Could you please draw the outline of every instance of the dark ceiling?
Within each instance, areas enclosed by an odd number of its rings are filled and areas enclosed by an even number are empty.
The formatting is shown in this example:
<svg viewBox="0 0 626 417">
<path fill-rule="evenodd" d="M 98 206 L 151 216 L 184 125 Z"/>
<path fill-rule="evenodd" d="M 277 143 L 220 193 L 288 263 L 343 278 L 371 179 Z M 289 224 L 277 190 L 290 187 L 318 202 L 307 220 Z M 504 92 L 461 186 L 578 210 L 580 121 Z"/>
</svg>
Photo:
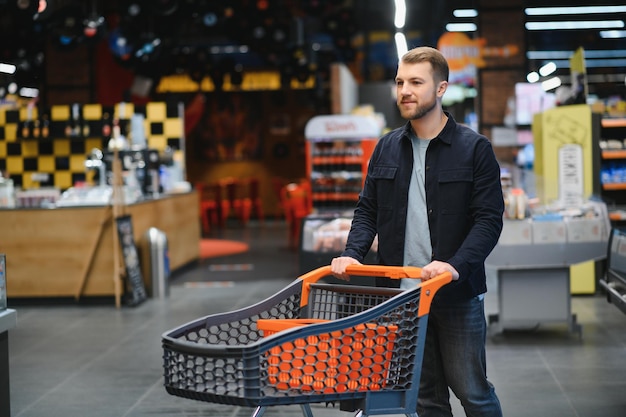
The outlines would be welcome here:
<svg viewBox="0 0 626 417">
<path fill-rule="evenodd" d="M 589 94 L 602 98 L 617 97 L 626 98 L 626 37 L 614 39 L 601 38 L 599 29 L 587 29 L 585 30 L 549 30 L 527 31 L 528 71 L 536 71 L 543 65 L 551 61 L 557 63 L 559 67 L 554 75 L 560 76 L 566 86 L 572 84 L 568 59 L 578 47 L 584 48 L 588 88 Z M 539 7 L 556 6 L 568 8 L 580 6 L 625 6 L 625 2 L 604 0 L 594 1 L 588 0 L 556 1 L 526 0 L 527 7 Z M 558 15 L 542 17 L 535 16 L 531 19 L 535 21 L 550 20 L 566 20 L 570 21 L 583 20 L 620 20 L 624 22 L 626 13 L 572 15 Z M 560 55 L 550 57 L 548 52 L 561 51 Z"/>
<path fill-rule="evenodd" d="M 70 50 L 78 45 L 107 42 L 110 50 L 119 63 L 147 76 L 156 77 L 173 73 L 187 72 L 196 78 L 212 72 L 239 71 L 266 68 L 279 69 L 288 76 L 307 77 L 311 72 L 324 74 L 330 62 L 353 62 L 359 53 L 366 53 L 368 65 L 364 72 L 366 80 L 391 79 L 395 73 L 396 58 L 394 45 L 388 42 L 385 47 L 365 45 L 361 35 L 367 32 L 384 32 L 393 34 L 394 0 L 350 0 L 342 1 L 320 0 L 299 1 L 293 0 L 47 0 L 47 10 L 33 19 L 38 2 L 34 0 L 0 0 L 0 60 L 17 63 L 24 73 L 36 79 L 45 59 L 44 49 L 51 46 Z M 409 47 L 417 43 L 434 45 L 445 30 L 446 23 L 453 21 L 452 10 L 459 8 L 475 8 L 478 2 L 469 0 L 423 1 L 407 1 L 407 23 L 404 32 L 413 34 Z M 597 30 L 528 31 L 527 49 L 533 51 L 574 51 L 579 45 L 588 50 L 626 51 L 626 38 L 615 40 L 601 39 Z M 551 1 L 527 0 L 527 7 L 554 5 L 571 7 L 579 5 L 620 4 L 614 1 Z M 590 74 L 622 76 L 621 84 L 611 80 L 617 91 L 623 90 L 626 65 L 614 67 L 589 68 Z M 546 59 L 528 60 L 528 70 L 537 69 Z M 617 17 L 599 15 L 594 18 Z M 623 20 L 625 15 L 616 16 Z"/>
</svg>

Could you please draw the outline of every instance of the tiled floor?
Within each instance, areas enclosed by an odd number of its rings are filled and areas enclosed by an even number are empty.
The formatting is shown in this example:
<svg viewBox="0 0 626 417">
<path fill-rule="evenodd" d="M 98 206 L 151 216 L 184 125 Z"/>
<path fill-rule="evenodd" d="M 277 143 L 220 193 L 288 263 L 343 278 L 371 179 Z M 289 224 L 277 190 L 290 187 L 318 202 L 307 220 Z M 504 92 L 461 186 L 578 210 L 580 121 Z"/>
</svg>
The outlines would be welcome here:
<svg viewBox="0 0 626 417">
<path fill-rule="evenodd" d="M 251 416 L 254 409 L 208 403 L 171 396 L 163 389 L 161 336 L 163 332 L 208 314 L 244 307 L 275 293 L 298 276 L 298 253 L 287 249 L 287 231 L 280 221 L 245 227 L 233 226 L 214 236 L 250 242 L 250 251 L 245 254 L 208 260 L 173 276 L 169 298 L 151 299 L 137 307 L 116 309 L 111 301 L 77 305 L 71 302 L 42 305 L 12 303 L 18 314 L 18 327 L 9 332 L 12 417 L 92 417 L 203 416 L 228 417 Z M 626 316 L 599 294 L 595 296 L 577 296 L 572 298 L 572 309 L 583 328 L 582 339 L 568 333 L 565 325 L 541 326 L 537 329 L 492 334 L 488 341 L 488 373 L 500 397 L 506 417 L 538 416 L 555 417 L 623 417 L 626 413 Z M 299 406 L 286 405 L 268 408 L 264 416 L 302 416 Z M 322 404 L 312 404 L 313 416 L 321 417 L 354 415 Z M 486 299 L 487 314 L 497 314 L 496 279 L 490 276 L 490 291 Z M 216 271 L 224 264 L 249 264 L 250 271 Z M 465 415 L 454 403 L 455 416 Z M 533 308 L 532 300 L 528 300 L 528 308 Z"/>
</svg>

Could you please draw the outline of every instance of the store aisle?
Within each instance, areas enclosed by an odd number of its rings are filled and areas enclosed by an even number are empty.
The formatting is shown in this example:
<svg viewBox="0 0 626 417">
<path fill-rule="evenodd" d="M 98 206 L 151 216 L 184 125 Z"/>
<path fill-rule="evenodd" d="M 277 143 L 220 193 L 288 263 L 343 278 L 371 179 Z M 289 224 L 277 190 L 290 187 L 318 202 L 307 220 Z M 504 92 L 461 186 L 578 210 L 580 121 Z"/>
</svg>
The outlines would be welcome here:
<svg viewBox="0 0 626 417">
<path fill-rule="evenodd" d="M 262 224 L 251 223 L 247 228 L 232 226 L 212 237 L 244 241 L 251 246 L 247 253 L 207 260 L 173 276 L 170 295 L 166 300 L 150 300 L 137 307 L 116 309 L 112 301 L 77 305 L 73 303 L 20 304 L 11 306 L 18 311 L 18 327 L 9 333 L 9 341 L 12 417 L 127 417 L 172 416 L 240 417 L 251 416 L 253 409 L 193 401 L 168 395 L 163 387 L 160 339 L 163 332 L 208 314 L 244 307 L 275 293 L 297 277 L 298 254 L 287 247 L 287 229 L 283 223 L 269 221 Z M 564 325 L 542 326 L 533 330 L 492 334 L 488 342 L 488 372 L 500 397 L 506 417 L 546 416 L 557 417 L 623 417 L 626 403 L 626 316 L 600 295 L 572 297 L 572 309 L 583 328 L 582 341 L 575 335 L 569 335 Z M 267 409 L 266 417 L 302 416 L 299 406 L 282 406 Z M 349 416 L 353 415 L 319 403 L 312 406 L 314 417 Z M 490 292 L 485 300 L 488 314 L 497 313 L 497 294 L 494 278 L 490 277 Z M 528 300 L 528 308 L 532 308 L 532 300 Z"/>
</svg>

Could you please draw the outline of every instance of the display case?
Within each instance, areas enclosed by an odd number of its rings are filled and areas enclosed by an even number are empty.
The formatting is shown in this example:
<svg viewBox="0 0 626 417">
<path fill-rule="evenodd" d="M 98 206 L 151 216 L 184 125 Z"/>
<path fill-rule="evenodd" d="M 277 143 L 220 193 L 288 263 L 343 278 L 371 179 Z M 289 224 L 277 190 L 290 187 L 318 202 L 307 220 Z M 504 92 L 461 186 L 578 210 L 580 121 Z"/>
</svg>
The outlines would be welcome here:
<svg viewBox="0 0 626 417">
<path fill-rule="evenodd" d="M 0 252 L 6 254 L 6 267 L 10 272 L 10 279 L 7 283 L 6 294 L 8 300 L 44 298 L 63 298 L 109 297 L 117 295 L 117 278 L 119 267 L 116 263 L 114 241 L 118 236 L 111 206 L 98 205 L 92 206 L 77 205 L 53 208 L 0 209 L 0 230 L 4 231 L 0 244 Z M 139 244 L 146 231 L 154 227 L 164 232 L 167 236 L 170 271 L 174 271 L 199 259 L 200 223 L 198 219 L 198 195 L 196 191 L 168 195 L 155 199 L 149 199 L 124 206 L 124 214 L 132 217 L 135 242 Z"/>
<path fill-rule="evenodd" d="M 339 212 L 354 208 L 364 181 L 367 164 L 381 132 L 381 128 L 377 123 L 376 119 L 366 116 L 350 115 L 324 115 L 314 117 L 308 122 L 305 128 L 306 146 L 307 176 L 311 183 L 313 209 L 317 212 Z"/>
<path fill-rule="evenodd" d="M 317 215 L 312 215 L 305 218 L 302 224 L 299 263 L 300 261 L 300 275 L 319 267 L 330 264 L 333 258 L 340 255 L 344 248 L 351 225 L 352 221 L 352 214 L 339 215 L 332 213 L 325 213 Z M 365 263 L 370 264 L 375 263 L 377 247 L 377 239 L 375 238 L 371 249 L 365 259 Z M 352 277 L 350 282 L 368 285 L 373 285 L 374 281 L 373 277 Z"/>
<path fill-rule="evenodd" d="M 578 210 L 569 209 L 562 212 L 555 212 L 521 220 L 505 219 L 501 236 L 498 243 L 486 260 L 487 267 L 497 270 L 498 288 L 498 314 L 489 316 L 489 321 L 499 332 L 510 328 L 517 329 L 533 329 L 542 324 L 558 322 L 567 324 L 570 331 L 581 333 L 581 327 L 576 322 L 576 316 L 571 313 L 571 266 L 590 261 L 597 261 L 605 259 L 610 226 L 605 203 L 590 201 Z"/>
<path fill-rule="evenodd" d="M 599 139 L 601 119 L 600 115 L 591 111 L 591 106 L 584 104 L 559 106 L 534 115 L 532 128 L 535 156 L 533 168 L 534 172 L 536 196 L 542 204 L 551 204 L 555 202 L 569 208 L 578 208 L 591 196 L 601 196 L 599 168 L 600 164 Z M 598 272 L 601 268 L 600 263 L 593 261 L 576 263 L 570 267 L 571 289 L 572 294 L 595 294 L 596 284 L 600 277 Z"/>
</svg>

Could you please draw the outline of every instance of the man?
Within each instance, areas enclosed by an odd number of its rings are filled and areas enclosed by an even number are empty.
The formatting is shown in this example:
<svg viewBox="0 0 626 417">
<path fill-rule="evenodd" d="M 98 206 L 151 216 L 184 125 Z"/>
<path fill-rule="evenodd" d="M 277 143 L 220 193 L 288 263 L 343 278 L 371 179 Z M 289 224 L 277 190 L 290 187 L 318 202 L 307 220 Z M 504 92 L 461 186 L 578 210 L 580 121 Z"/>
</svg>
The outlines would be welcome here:
<svg viewBox="0 0 626 417">
<path fill-rule="evenodd" d="M 442 98 L 448 86 L 449 67 L 443 55 L 434 48 L 420 47 L 407 52 L 399 62 L 396 79 L 397 105 L 403 118 L 408 120 L 406 125 L 387 134 L 380 139 L 371 157 L 364 186 L 357 205 L 344 253 L 331 261 L 331 269 L 336 278 L 349 279 L 345 271 L 348 265 L 361 263 L 378 233 L 378 262 L 384 265 L 410 265 L 422 267 L 422 279 L 426 280 L 447 271 L 452 273 L 453 281 L 439 290 L 431 305 L 418 402 L 419 417 L 450 416 L 449 389 L 459 398 L 468 417 L 502 417 L 502 411 L 493 386 L 486 377 L 485 343 L 487 328 L 484 310 L 484 294 L 487 290 L 484 261 L 498 241 L 502 227 L 504 204 L 500 180 L 500 169 L 489 140 L 465 126 L 459 125 L 442 107 Z M 412 280 L 404 279 L 400 285 L 409 289 Z"/>
</svg>

